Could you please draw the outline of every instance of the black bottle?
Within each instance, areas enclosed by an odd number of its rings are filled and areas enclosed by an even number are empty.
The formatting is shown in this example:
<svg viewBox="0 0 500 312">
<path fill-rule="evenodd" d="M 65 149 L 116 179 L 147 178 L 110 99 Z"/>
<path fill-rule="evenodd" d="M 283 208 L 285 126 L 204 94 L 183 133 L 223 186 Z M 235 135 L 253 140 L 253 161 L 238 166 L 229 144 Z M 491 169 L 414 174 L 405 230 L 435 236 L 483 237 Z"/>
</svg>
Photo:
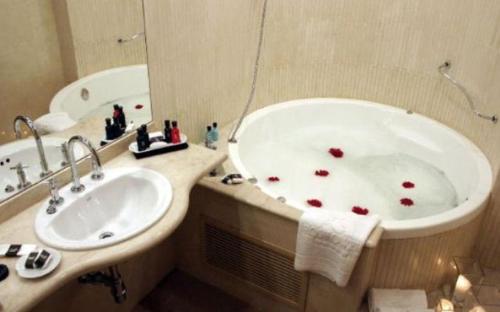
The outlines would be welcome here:
<svg viewBox="0 0 500 312">
<path fill-rule="evenodd" d="M 164 138 L 166 143 L 172 143 L 171 129 L 170 124 L 170 120 L 165 120 L 164 123 L 165 126 L 164 131 Z"/>
<path fill-rule="evenodd" d="M 118 118 L 114 117 L 113 118 L 113 122 L 112 129 L 113 127 L 114 138 L 118 138 L 119 137 L 123 134 L 124 130 L 121 127 Z"/>
<path fill-rule="evenodd" d="M 136 139 L 137 145 L 139 151 L 143 151 L 147 149 L 148 147 L 146 139 L 144 132 L 144 129 L 141 127 L 137 129 L 137 135 Z"/>
<path fill-rule="evenodd" d="M 106 118 L 105 121 L 106 126 L 105 127 L 105 136 L 106 140 L 113 140 L 115 139 L 114 134 L 114 130 L 112 125 L 111 120 L 110 118 Z"/>
<path fill-rule="evenodd" d="M 124 129 L 125 129 L 127 125 L 126 122 L 126 117 L 123 110 L 123 106 L 118 106 L 119 115 L 118 120 L 121 128 Z"/>
<path fill-rule="evenodd" d="M 148 149 L 150 147 L 151 143 L 149 134 L 147 130 L 147 125 L 145 124 L 144 123 L 141 127 L 144 138 L 145 143 Z"/>
</svg>

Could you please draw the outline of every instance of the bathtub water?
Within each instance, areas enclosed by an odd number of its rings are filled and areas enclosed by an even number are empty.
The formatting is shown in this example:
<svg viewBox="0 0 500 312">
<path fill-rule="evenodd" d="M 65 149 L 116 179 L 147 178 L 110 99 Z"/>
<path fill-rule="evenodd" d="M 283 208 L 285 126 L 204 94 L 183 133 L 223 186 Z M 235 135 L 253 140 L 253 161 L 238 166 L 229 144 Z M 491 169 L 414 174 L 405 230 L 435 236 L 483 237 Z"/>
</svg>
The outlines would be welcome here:
<svg viewBox="0 0 500 312">
<path fill-rule="evenodd" d="M 112 116 L 114 103 L 123 106 L 127 121 L 133 121 L 137 125 L 147 123 L 152 120 L 149 90 L 149 86 L 147 65 L 142 65 L 137 65 L 114 68 L 89 75 L 78 80 L 70 84 L 58 92 L 51 101 L 50 108 L 50 113 L 59 112 L 65 112 L 76 122 L 97 116 L 103 119 Z M 83 97 L 81 93 L 88 93 L 88 98 Z"/>
<path fill-rule="evenodd" d="M 276 104 L 254 112 L 245 119 L 237 137 L 238 143 L 229 145 L 230 157 L 237 168 L 246 178 L 255 177 L 261 190 L 275 198 L 284 197 L 289 205 L 299 209 L 331 209 L 350 213 L 354 206 L 368 209 L 368 213 L 379 215 L 382 220 L 382 225 L 391 237 L 410 237 L 441 232 L 461 225 L 479 214 L 481 204 L 486 200 L 491 188 L 492 176 L 489 162 L 481 151 L 462 135 L 431 119 L 396 108 L 375 103 L 346 99 L 306 99 Z M 313 208 L 308 202 L 311 198 L 321 202 L 322 208 Z M 332 148 L 342 150 L 343 156 L 337 158 L 328 151 Z M 314 173 L 318 170 L 325 170 L 329 176 L 319 176 Z M 269 181 L 269 177 L 277 177 L 279 181 Z"/>
</svg>

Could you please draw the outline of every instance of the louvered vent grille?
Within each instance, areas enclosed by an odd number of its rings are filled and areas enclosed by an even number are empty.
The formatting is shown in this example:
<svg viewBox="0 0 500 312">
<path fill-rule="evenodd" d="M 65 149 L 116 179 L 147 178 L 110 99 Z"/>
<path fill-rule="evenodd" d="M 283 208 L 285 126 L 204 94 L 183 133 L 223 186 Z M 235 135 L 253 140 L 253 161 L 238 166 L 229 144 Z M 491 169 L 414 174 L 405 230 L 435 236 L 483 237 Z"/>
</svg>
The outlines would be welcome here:
<svg viewBox="0 0 500 312">
<path fill-rule="evenodd" d="M 302 274 L 294 270 L 293 259 L 285 256 L 269 248 L 262 246 L 223 230 L 210 224 L 204 223 L 205 243 L 205 249 L 204 247 L 205 258 L 208 263 L 233 275 L 293 303 L 298 303 L 301 294 Z"/>
</svg>

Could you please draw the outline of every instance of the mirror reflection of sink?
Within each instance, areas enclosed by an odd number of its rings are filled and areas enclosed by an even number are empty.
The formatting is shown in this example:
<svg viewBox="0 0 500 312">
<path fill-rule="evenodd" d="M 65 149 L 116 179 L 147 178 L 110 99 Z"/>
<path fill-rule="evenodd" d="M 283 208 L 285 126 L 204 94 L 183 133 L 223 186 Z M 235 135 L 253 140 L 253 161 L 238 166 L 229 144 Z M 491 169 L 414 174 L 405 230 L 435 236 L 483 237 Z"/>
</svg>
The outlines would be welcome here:
<svg viewBox="0 0 500 312">
<path fill-rule="evenodd" d="M 48 206 L 48 200 L 44 202 L 36 217 L 35 224 L 35 230 L 37 235 L 43 242 L 52 247 L 68 250 L 82 250 L 102 247 L 114 244 L 135 236 L 150 227 L 164 215 L 168 208 L 172 199 L 172 190 L 170 182 L 162 175 L 152 170 L 136 167 L 126 168 L 108 169 L 104 171 L 104 179 L 99 181 L 92 180 L 88 175 L 82 178 L 81 182 L 87 188 L 81 193 L 71 193 L 71 183 L 61 189 L 60 194 L 65 200 L 55 214 L 49 214 L 45 211 Z"/>
<path fill-rule="evenodd" d="M 42 171 L 38 152 L 33 138 L 26 138 L 26 139 L 14 141 L 0 146 L 0 201 L 18 192 L 17 186 L 19 182 L 16 171 L 9 169 L 20 163 L 27 168 L 25 170 L 27 176 L 27 180 L 34 183 L 40 180 L 40 174 Z M 43 145 L 49 168 L 53 173 L 63 167 L 63 155 L 60 147 L 66 140 L 62 138 L 48 137 L 42 137 Z M 79 146 L 75 150 L 75 155 L 77 159 L 84 156 L 84 149 Z M 12 186 L 15 190 L 9 192 L 5 191 L 7 186 Z"/>
</svg>

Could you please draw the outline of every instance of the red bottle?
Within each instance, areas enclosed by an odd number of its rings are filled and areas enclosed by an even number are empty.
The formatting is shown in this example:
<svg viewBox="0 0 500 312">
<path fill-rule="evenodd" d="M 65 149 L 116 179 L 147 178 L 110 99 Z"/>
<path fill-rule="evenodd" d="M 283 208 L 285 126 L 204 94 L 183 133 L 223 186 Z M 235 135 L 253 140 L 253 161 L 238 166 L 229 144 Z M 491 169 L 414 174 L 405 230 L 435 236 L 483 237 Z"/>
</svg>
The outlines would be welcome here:
<svg viewBox="0 0 500 312">
<path fill-rule="evenodd" d="M 177 121 L 172 121 L 171 138 L 173 144 L 177 144 L 181 142 L 180 137 L 180 131 L 177 126 Z"/>
</svg>

